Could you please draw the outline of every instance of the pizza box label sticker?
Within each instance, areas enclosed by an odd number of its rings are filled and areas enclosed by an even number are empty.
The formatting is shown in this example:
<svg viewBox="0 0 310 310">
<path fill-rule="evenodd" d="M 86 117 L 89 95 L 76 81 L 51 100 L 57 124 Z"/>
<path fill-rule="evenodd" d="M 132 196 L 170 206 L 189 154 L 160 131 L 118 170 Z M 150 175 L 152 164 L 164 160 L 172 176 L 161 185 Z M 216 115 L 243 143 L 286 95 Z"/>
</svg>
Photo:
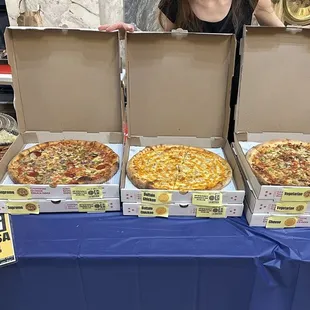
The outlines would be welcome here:
<svg viewBox="0 0 310 310">
<path fill-rule="evenodd" d="M 144 205 L 144 204 L 140 206 L 139 209 L 138 217 L 161 217 L 168 218 L 169 214 L 169 207 L 165 205 Z"/>
<path fill-rule="evenodd" d="M 194 193 L 192 196 L 192 204 L 199 206 L 221 206 L 222 204 L 222 193 L 220 192 L 206 192 L 204 193 Z"/>
<path fill-rule="evenodd" d="M 0 267 L 16 262 L 15 252 L 14 249 L 12 233 L 9 215 L 7 214 L 0 214 Z"/>
<path fill-rule="evenodd" d="M 305 202 L 279 202 L 281 203 L 276 203 L 275 210 L 275 211 L 284 213 L 301 214 L 305 213 L 305 212 L 307 208 L 307 203 Z"/>
<path fill-rule="evenodd" d="M 79 212 L 90 212 L 105 213 L 108 207 L 108 202 L 106 201 L 95 201 L 97 202 L 91 201 L 85 201 L 81 202 L 78 202 L 78 208 Z"/>
<path fill-rule="evenodd" d="M 101 187 L 97 186 L 97 187 L 94 186 L 90 187 L 86 187 L 83 186 L 79 187 L 72 187 L 71 190 L 71 194 L 72 200 L 82 200 L 95 199 L 99 199 L 103 198 L 103 191 Z"/>
<path fill-rule="evenodd" d="M 141 199 L 142 203 L 153 204 L 163 204 L 170 203 L 172 199 L 172 195 L 171 193 L 163 192 L 158 192 L 142 191 L 142 194 Z"/>
<path fill-rule="evenodd" d="M 296 227 L 297 222 L 298 218 L 294 217 L 274 216 L 267 218 L 266 228 L 292 228 Z"/>
<path fill-rule="evenodd" d="M 201 207 L 197 207 L 196 212 L 196 217 L 201 218 L 227 218 L 227 208 L 223 206 L 209 207 L 211 206 L 205 206 Z"/>
<path fill-rule="evenodd" d="M 10 214 L 18 215 L 31 214 L 39 214 L 40 208 L 39 210 L 39 205 L 37 202 L 29 201 L 22 202 L 12 201 L 8 201 L 7 203 L 6 201 L 7 212 Z"/>
<path fill-rule="evenodd" d="M 29 186 L 21 186 L 23 187 L 17 186 L 4 186 L 0 185 L 0 199 L 11 199 L 15 200 L 26 199 L 31 199 L 31 191 Z"/>
<path fill-rule="evenodd" d="M 292 202 L 301 201 L 309 201 L 310 203 L 310 189 L 308 188 L 298 188 L 300 189 L 292 188 L 286 188 L 288 189 L 283 189 L 282 198 L 281 196 L 281 201 L 294 201 Z"/>
</svg>

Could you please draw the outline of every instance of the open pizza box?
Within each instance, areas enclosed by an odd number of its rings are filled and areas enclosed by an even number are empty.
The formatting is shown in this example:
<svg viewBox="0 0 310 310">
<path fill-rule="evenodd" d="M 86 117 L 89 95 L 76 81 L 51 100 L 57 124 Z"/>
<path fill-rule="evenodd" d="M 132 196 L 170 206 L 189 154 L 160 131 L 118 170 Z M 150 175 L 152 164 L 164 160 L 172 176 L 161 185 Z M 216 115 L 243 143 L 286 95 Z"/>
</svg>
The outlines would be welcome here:
<svg viewBox="0 0 310 310">
<path fill-rule="evenodd" d="M 61 185 L 54 187 L 47 185 L 14 185 L 7 174 L 7 167 L 11 159 L 24 149 L 37 143 L 67 139 L 98 141 L 111 147 L 119 155 L 121 163 L 123 150 L 121 89 L 120 84 L 120 65 L 118 32 L 104 33 L 97 31 L 81 29 L 17 28 L 7 28 L 5 36 L 9 62 L 12 68 L 13 81 L 15 96 L 15 105 L 18 121 L 20 135 L 7 152 L 0 163 L 0 176 L 2 183 L 0 190 L 0 199 L 72 199 L 72 188 L 81 192 L 81 197 L 88 197 L 89 189 L 98 189 L 100 198 L 119 198 L 120 169 L 114 177 L 105 184 L 91 185 Z"/>
<path fill-rule="evenodd" d="M 246 159 L 246 153 L 254 146 L 267 141 L 277 139 L 290 139 L 310 142 L 310 128 L 309 123 L 310 107 L 306 91 L 310 84 L 309 70 L 310 66 L 310 30 L 299 28 L 282 28 L 246 27 L 243 43 L 241 47 L 241 68 L 239 96 L 235 119 L 235 151 L 251 192 L 255 195 L 256 199 L 280 201 L 310 201 L 310 197 L 306 198 L 304 193 L 310 190 L 308 187 L 290 187 L 263 185 L 258 181 Z"/>
<path fill-rule="evenodd" d="M 135 187 L 126 176 L 126 166 L 129 159 L 146 146 L 161 144 L 177 144 L 195 146 L 210 149 L 226 159 L 229 163 L 233 171 L 233 180 L 222 190 L 218 192 L 221 196 L 223 204 L 242 204 L 244 197 L 244 186 L 238 167 L 227 139 L 230 109 L 229 107 L 231 80 L 233 74 L 236 43 L 233 35 L 223 34 L 216 35 L 208 34 L 198 34 L 177 31 L 170 33 L 127 33 L 127 71 L 128 99 L 127 112 L 129 137 L 125 145 L 121 185 L 121 196 L 122 202 L 130 203 L 141 202 L 142 190 Z M 170 203 L 192 203 L 192 192 L 169 191 L 172 193 Z M 147 194 L 157 195 L 164 191 L 154 190 L 147 190 Z"/>
</svg>

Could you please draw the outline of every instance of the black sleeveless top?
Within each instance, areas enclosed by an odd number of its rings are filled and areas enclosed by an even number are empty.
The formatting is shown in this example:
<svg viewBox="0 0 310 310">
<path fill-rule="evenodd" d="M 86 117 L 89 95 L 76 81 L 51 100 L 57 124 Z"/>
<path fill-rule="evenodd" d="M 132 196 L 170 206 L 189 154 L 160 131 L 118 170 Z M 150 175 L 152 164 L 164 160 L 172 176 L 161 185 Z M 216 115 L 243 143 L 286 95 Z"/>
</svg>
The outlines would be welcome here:
<svg viewBox="0 0 310 310">
<path fill-rule="evenodd" d="M 232 10 L 230 8 L 229 12 L 224 19 L 218 22 L 209 22 L 200 20 L 196 17 L 200 30 L 194 29 L 186 29 L 184 30 L 192 31 L 208 33 L 234 33 L 239 41 L 242 36 L 243 30 L 243 26 L 251 24 L 252 17 L 254 10 L 253 4 L 252 6 L 249 0 L 241 0 L 240 11 L 239 9 L 240 14 L 239 19 L 239 29 L 235 29 L 233 22 L 232 14 Z M 169 5 L 165 4 L 166 1 L 160 1 L 159 8 L 172 23 L 175 23 L 178 14 L 179 2 L 184 0 L 171 0 Z"/>
</svg>

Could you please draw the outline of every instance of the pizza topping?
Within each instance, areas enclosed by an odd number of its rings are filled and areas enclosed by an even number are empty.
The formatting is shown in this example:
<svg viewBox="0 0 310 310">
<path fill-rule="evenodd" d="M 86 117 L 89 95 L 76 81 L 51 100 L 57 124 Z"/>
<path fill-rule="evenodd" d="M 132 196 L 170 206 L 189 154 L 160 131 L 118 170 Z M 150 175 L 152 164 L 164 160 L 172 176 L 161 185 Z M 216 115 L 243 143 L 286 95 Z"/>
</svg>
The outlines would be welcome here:
<svg viewBox="0 0 310 310">
<path fill-rule="evenodd" d="M 253 170 L 261 181 L 265 184 L 289 186 L 291 185 L 296 186 L 310 186 L 310 143 L 286 140 L 283 141 L 269 142 L 259 145 L 248 152 L 247 157 Z"/>
<path fill-rule="evenodd" d="M 230 182 L 231 176 L 231 169 L 226 161 L 214 153 L 200 148 L 181 146 L 158 145 L 160 146 L 148 147 L 134 156 L 129 162 L 127 169 L 127 174 L 134 185 L 139 188 L 160 189 L 187 191 L 198 189 L 202 190 L 217 189 L 221 189 Z"/>
<path fill-rule="evenodd" d="M 30 149 L 23 151 L 12 160 L 9 166 L 9 174 L 15 182 L 26 184 L 73 184 L 102 183 L 108 181 L 114 175 L 118 169 L 118 156 L 108 147 L 98 142 L 92 142 L 73 140 L 65 140 L 57 142 L 49 142 L 37 145 Z M 97 168 L 101 166 L 99 170 Z"/>
</svg>

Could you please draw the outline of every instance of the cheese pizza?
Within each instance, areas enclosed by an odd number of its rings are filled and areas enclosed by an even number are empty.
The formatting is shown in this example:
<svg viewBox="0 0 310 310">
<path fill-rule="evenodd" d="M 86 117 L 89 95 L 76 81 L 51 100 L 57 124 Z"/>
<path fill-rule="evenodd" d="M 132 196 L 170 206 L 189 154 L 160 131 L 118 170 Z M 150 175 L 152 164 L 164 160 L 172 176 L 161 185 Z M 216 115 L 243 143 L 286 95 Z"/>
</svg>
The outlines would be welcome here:
<svg viewBox="0 0 310 310">
<path fill-rule="evenodd" d="M 210 151 L 201 148 L 179 145 L 158 145 L 145 148 L 130 159 L 127 166 L 127 174 L 132 183 L 138 188 L 143 189 L 151 189 L 174 190 L 184 191 L 195 190 L 220 190 L 230 183 L 232 176 L 232 171 L 227 161 L 218 155 Z"/>
<path fill-rule="evenodd" d="M 274 140 L 257 145 L 247 152 L 246 157 L 256 176 L 262 184 L 270 185 L 293 186 L 310 186 L 310 143 L 300 141 L 288 140 Z"/>
<path fill-rule="evenodd" d="M 63 141 L 48 142 L 36 145 L 19 153 L 10 163 L 8 167 L 8 173 L 14 183 L 23 184 L 46 184 L 50 185 L 67 184 L 100 184 L 106 182 L 118 171 L 119 165 L 119 157 L 114 151 L 107 146 L 101 143 L 93 141 L 71 140 L 61 140 Z"/>
</svg>

